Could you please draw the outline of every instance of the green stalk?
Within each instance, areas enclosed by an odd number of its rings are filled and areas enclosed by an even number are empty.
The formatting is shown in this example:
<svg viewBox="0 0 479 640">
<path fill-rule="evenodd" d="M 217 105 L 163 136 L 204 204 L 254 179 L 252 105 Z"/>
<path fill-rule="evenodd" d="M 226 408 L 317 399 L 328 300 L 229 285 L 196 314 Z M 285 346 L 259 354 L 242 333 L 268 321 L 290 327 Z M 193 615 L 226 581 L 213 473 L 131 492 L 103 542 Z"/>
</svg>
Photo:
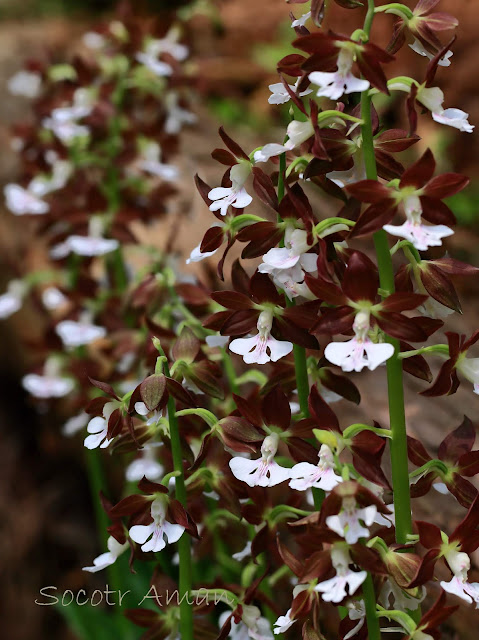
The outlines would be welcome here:
<svg viewBox="0 0 479 640">
<path fill-rule="evenodd" d="M 295 367 L 296 384 L 300 408 L 304 418 L 308 418 L 310 416 L 308 403 L 310 390 L 308 374 L 306 352 L 305 348 L 297 344 L 293 344 L 293 352 Z M 286 168 L 286 153 L 280 155 L 280 167 L 278 181 L 278 201 L 281 202 L 285 194 L 284 180 Z M 320 510 L 325 494 L 322 489 L 313 488 L 312 490 L 314 505 L 316 510 Z M 295 306 L 295 302 L 286 298 L 287 307 Z"/>
<path fill-rule="evenodd" d="M 180 620 L 181 640 L 194 640 L 193 631 L 193 610 L 187 599 L 192 589 L 191 538 L 185 532 L 178 541 L 179 565 Z M 170 395 L 168 401 L 168 415 L 170 431 L 170 439 L 174 468 L 179 474 L 175 480 L 175 495 L 179 502 L 186 508 L 187 504 L 187 496 L 183 468 L 183 458 L 180 439 L 178 421 L 174 398 Z M 168 365 L 165 361 L 164 370 L 166 376 L 170 376 Z"/>
<path fill-rule="evenodd" d="M 368 640 L 381 640 L 381 633 L 379 621 L 377 616 L 376 601 L 376 597 L 372 578 L 369 572 L 364 582 L 363 582 L 362 587 L 365 605 L 366 615 L 366 620 L 368 632 Z"/>
<path fill-rule="evenodd" d="M 399 348 L 399 340 L 387 336 L 385 340 L 394 346 L 395 354 L 386 362 L 387 374 L 390 426 L 392 434 L 390 446 L 394 500 L 396 519 L 396 539 L 398 543 L 403 544 L 407 542 L 407 537 L 412 531 L 412 524 L 408 470 L 407 441 L 404 400 L 402 361 L 398 358 Z M 371 116 L 371 98 L 366 90 L 361 96 L 362 138 L 367 179 L 378 180 L 374 149 Z M 391 295 L 394 291 L 394 271 L 386 231 L 380 230 L 374 234 L 374 242 L 378 265 L 381 289 Z M 368 0 L 368 10 L 364 30 L 368 37 L 374 13 L 374 0 Z"/>
</svg>

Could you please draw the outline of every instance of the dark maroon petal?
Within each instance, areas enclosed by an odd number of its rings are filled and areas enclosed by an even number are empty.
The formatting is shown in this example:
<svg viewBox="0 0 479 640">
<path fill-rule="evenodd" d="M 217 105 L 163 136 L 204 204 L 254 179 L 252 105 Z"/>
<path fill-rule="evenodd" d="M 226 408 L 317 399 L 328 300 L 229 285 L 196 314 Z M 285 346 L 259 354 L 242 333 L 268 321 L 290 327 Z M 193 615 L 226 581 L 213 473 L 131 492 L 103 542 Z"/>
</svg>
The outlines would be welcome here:
<svg viewBox="0 0 479 640">
<path fill-rule="evenodd" d="M 241 158 L 249 161 L 249 157 L 240 146 L 227 135 L 223 127 L 220 126 L 219 133 L 223 141 L 227 147 L 235 157 L 239 159 Z"/>
<path fill-rule="evenodd" d="M 410 136 L 406 130 L 398 129 L 391 129 L 383 132 L 374 139 L 374 145 L 376 149 L 380 149 L 388 153 L 394 153 L 403 151 L 409 148 L 420 140 L 420 136 L 414 135 Z"/>
<path fill-rule="evenodd" d="M 476 437 L 475 428 L 468 417 L 464 415 L 464 419 L 460 426 L 456 428 L 453 432 L 447 435 L 441 443 L 438 450 L 438 456 L 441 460 L 455 464 L 461 455 L 465 454 L 471 451 Z"/>
<path fill-rule="evenodd" d="M 403 368 L 405 372 L 419 379 L 425 380 L 427 382 L 432 382 L 432 374 L 429 366 L 425 358 L 420 355 L 405 358 L 402 362 Z M 412 350 L 412 346 L 405 342 L 401 341 L 400 346 L 400 351 L 408 351 Z"/>
<path fill-rule="evenodd" d="M 460 261 L 453 258 L 446 257 L 430 261 L 430 264 L 434 264 L 443 271 L 449 274 L 454 275 L 464 276 L 471 275 L 475 275 L 479 272 L 479 268 Z"/>
<path fill-rule="evenodd" d="M 457 474 L 454 474 L 451 482 L 445 481 L 446 485 L 451 493 L 455 496 L 458 502 L 464 507 L 469 508 L 476 498 L 479 492 L 473 484 L 469 481 Z"/>
<path fill-rule="evenodd" d="M 350 233 L 349 237 L 352 238 L 363 236 L 376 232 L 386 224 L 390 223 L 394 216 L 397 210 L 397 205 L 389 199 L 387 199 L 372 205 L 365 210 L 361 215 Z"/>
<path fill-rule="evenodd" d="M 395 292 L 387 297 L 381 304 L 381 310 L 389 312 L 394 311 L 399 311 L 412 310 L 416 308 L 427 300 L 428 296 L 414 293 L 404 292 Z"/>
<path fill-rule="evenodd" d="M 424 194 L 430 198 L 442 200 L 443 199 L 454 195 L 466 187 L 470 182 L 469 178 L 460 174 L 452 173 L 445 173 L 431 179 L 424 188 Z"/>
<path fill-rule="evenodd" d="M 228 336 L 240 336 L 255 330 L 257 323 L 259 312 L 254 309 L 243 309 L 245 310 L 238 311 L 234 313 L 226 319 L 221 328 L 221 334 Z"/>
<path fill-rule="evenodd" d="M 316 385 L 313 385 L 310 392 L 308 401 L 309 411 L 316 421 L 319 429 L 337 431 L 335 432 L 340 432 L 339 422 L 334 412 L 321 396 L 318 391 Z"/>
<path fill-rule="evenodd" d="M 414 524 L 419 536 L 421 544 L 426 548 L 439 550 L 442 545 L 441 529 L 430 522 L 422 521 L 415 521 Z"/>
<path fill-rule="evenodd" d="M 343 291 L 349 299 L 354 301 L 365 300 L 372 302 L 376 300 L 379 283 L 379 277 L 377 268 L 371 260 L 364 254 L 358 251 L 354 251 L 348 261 L 346 269 L 344 273 L 342 284 Z"/>
<path fill-rule="evenodd" d="M 431 199 L 426 196 L 421 196 L 420 199 L 423 211 L 422 212 L 422 217 L 429 222 L 436 224 L 443 224 L 447 226 L 454 226 L 456 223 L 456 219 L 449 207 L 439 200 L 435 200 Z"/>
<path fill-rule="evenodd" d="M 283 237 L 284 231 L 278 227 L 276 223 L 264 221 L 256 223 L 240 231 L 236 238 L 242 242 L 249 241 L 249 243 L 243 250 L 241 256 L 244 259 L 250 259 L 262 256 L 270 249 L 277 246 Z"/>
<path fill-rule="evenodd" d="M 205 182 L 196 174 L 195 177 L 195 184 L 199 193 L 204 201 L 209 208 L 212 202 L 208 197 L 208 193 L 211 191 L 211 187 Z"/>
<path fill-rule="evenodd" d="M 219 248 L 222 244 L 224 240 L 224 231 L 222 227 L 214 226 L 207 230 L 204 236 L 200 246 L 200 251 L 203 253 L 214 251 Z"/>
<path fill-rule="evenodd" d="M 471 451 L 464 454 L 459 458 L 458 463 L 459 471 L 460 475 L 468 477 L 472 477 L 479 473 L 479 451 Z"/>
<path fill-rule="evenodd" d="M 433 385 L 424 391 L 420 392 L 423 396 L 432 397 L 450 394 L 452 386 L 452 375 L 454 364 L 450 359 L 449 361 L 444 362 L 439 372 Z"/>
<path fill-rule="evenodd" d="M 237 407 L 241 414 L 252 424 L 257 427 L 263 427 L 263 422 L 261 408 L 258 402 L 254 399 L 246 399 L 233 393 L 233 397 Z"/>
<path fill-rule="evenodd" d="M 231 278 L 233 286 L 235 291 L 242 293 L 248 297 L 249 291 L 249 287 L 250 279 L 248 275 L 242 265 L 239 259 L 238 259 L 233 262 L 231 273 Z"/>
<path fill-rule="evenodd" d="M 278 204 L 278 200 L 275 188 L 271 179 L 267 174 L 258 167 L 253 167 L 253 186 L 257 195 L 262 201 L 264 203 L 273 209 L 277 211 Z"/>
<path fill-rule="evenodd" d="M 250 292 L 256 301 L 260 303 L 270 302 L 278 306 L 285 306 L 284 297 L 279 294 L 275 286 L 268 276 L 267 274 L 262 274 L 257 271 L 252 277 L 250 281 Z"/>
<path fill-rule="evenodd" d="M 307 330 L 300 327 L 294 322 L 287 317 L 283 316 L 275 319 L 275 323 L 278 327 L 282 338 L 304 347 L 305 348 L 315 350 L 319 349 L 319 345 L 316 338 Z"/>
<path fill-rule="evenodd" d="M 327 302 L 328 304 L 339 305 L 346 305 L 348 300 L 347 298 L 338 286 L 321 278 L 315 278 L 308 274 L 305 277 L 305 282 L 314 295 L 320 300 Z"/>
<path fill-rule="evenodd" d="M 363 202 L 374 203 L 378 203 L 388 199 L 392 200 L 392 193 L 389 188 L 375 180 L 364 180 L 359 182 L 352 184 L 346 186 L 346 191 L 353 197 Z"/>
<path fill-rule="evenodd" d="M 446 592 L 441 590 L 441 593 L 431 609 L 430 608 L 421 619 L 420 624 L 422 630 L 424 624 L 425 626 L 424 631 L 432 631 L 454 613 L 459 607 L 458 605 L 447 607 L 445 606 L 446 598 Z"/>
<path fill-rule="evenodd" d="M 461 307 L 456 290 L 450 280 L 439 268 L 428 262 L 424 262 L 421 266 L 420 273 L 421 280 L 428 293 L 436 300 L 447 307 L 461 313 Z"/>
<path fill-rule="evenodd" d="M 316 324 L 312 327 L 311 331 L 316 334 L 324 334 L 331 335 L 345 333 L 351 330 L 355 316 L 355 311 L 348 306 L 347 306 L 336 309 L 329 309 L 325 311 Z"/>
<path fill-rule="evenodd" d="M 427 335 L 419 324 L 415 322 L 415 318 L 409 318 L 398 313 L 392 312 L 385 313 L 381 312 L 379 315 L 375 315 L 376 321 L 380 328 L 389 335 L 409 342 L 418 342 L 427 340 Z"/>
<path fill-rule="evenodd" d="M 293 306 L 295 307 L 290 307 L 284 310 L 283 317 L 293 322 L 303 329 L 310 329 L 317 320 L 318 318 L 319 301 L 311 301 L 298 305 Z"/>
<path fill-rule="evenodd" d="M 279 61 L 277 66 L 278 72 L 283 73 L 290 76 L 296 77 L 300 77 L 303 73 L 302 68 L 303 63 L 307 60 L 305 57 L 299 54 L 289 54 L 283 58 Z"/>
<path fill-rule="evenodd" d="M 380 64 L 376 58 L 375 53 L 366 51 L 357 56 L 357 64 L 362 74 L 370 83 L 374 87 L 385 94 L 389 95 L 389 91 L 387 85 L 387 78 Z M 381 51 L 379 47 L 375 47 L 375 51 Z M 394 58 L 383 52 L 386 55 L 392 60 Z M 375 45 L 368 45 L 371 47 Z"/>
<path fill-rule="evenodd" d="M 311 54 L 316 53 L 325 60 L 324 64 L 332 58 L 335 61 L 337 61 L 338 49 L 332 37 L 321 32 L 318 32 L 298 38 L 291 44 L 296 48 Z"/>
<path fill-rule="evenodd" d="M 230 152 L 226 150 L 221 148 L 216 148 L 212 153 L 212 158 L 224 165 L 229 166 L 233 166 L 237 163 L 237 159 Z"/>
<path fill-rule="evenodd" d="M 328 367 L 321 367 L 319 374 L 321 382 L 323 386 L 344 398 L 356 404 L 360 405 L 361 397 L 359 391 L 354 383 L 347 377 L 343 375 L 337 374 Z"/>
<path fill-rule="evenodd" d="M 400 182 L 399 188 L 411 187 L 420 188 L 428 182 L 432 177 L 434 173 L 436 165 L 433 154 L 430 149 L 427 149 L 421 157 L 406 170 Z"/>
<path fill-rule="evenodd" d="M 285 431 L 289 428 L 291 420 L 291 411 L 288 399 L 280 387 L 276 387 L 268 393 L 263 400 L 262 405 L 262 412 L 265 424 L 268 426 L 276 426 Z"/>
<path fill-rule="evenodd" d="M 432 459 L 422 443 L 418 440 L 408 435 L 407 440 L 408 456 L 411 461 L 414 464 L 419 467 L 424 465 Z"/>
<path fill-rule="evenodd" d="M 213 300 L 228 309 L 241 310 L 252 309 L 254 305 L 253 301 L 245 295 L 236 291 L 219 291 L 211 293 L 211 296 Z"/>
</svg>

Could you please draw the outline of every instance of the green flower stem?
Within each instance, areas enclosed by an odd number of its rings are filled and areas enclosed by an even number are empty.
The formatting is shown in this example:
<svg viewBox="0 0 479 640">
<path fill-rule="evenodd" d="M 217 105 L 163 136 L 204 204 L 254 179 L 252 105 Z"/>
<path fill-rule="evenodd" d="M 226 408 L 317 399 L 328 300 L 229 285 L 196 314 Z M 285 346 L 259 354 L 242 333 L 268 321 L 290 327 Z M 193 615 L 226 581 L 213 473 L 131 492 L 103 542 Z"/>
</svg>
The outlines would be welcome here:
<svg viewBox="0 0 479 640">
<path fill-rule="evenodd" d="M 396 541 L 401 544 L 406 543 L 408 534 L 412 533 L 412 523 L 408 471 L 407 440 L 405 416 L 402 361 L 398 358 L 399 348 L 399 340 L 387 336 L 387 341 L 394 346 L 395 353 L 386 363 L 387 373 L 390 425 L 392 436 L 390 448 L 395 511 L 396 517 Z M 365 91 L 361 98 L 361 115 L 363 120 L 362 131 L 363 149 L 367 178 L 376 181 L 378 177 L 374 149 L 371 116 L 371 97 Z M 386 231 L 380 230 L 374 234 L 374 243 L 376 251 L 381 287 L 389 295 L 394 292 L 394 271 Z M 365 32 L 369 35 L 372 19 L 374 15 L 374 0 L 368 0 L 368 12 L 365 24 Z"/>
<path fill-rule="evenodd" d="M 362 587 L 365 605 L 368 634 L 368 640 L 381 640 L 381 633 L 379 621 L 377 614 L 376 601 L 376 597 L 372 578 L 369 572 L 364 582 L 363 582 Z"/>
<path fill-rule="evenodd" d="M 106 483 L 102 465 L 101 452 L 97 449 L 85 450 L 85 458 L 87 474 L 91 497 L 94 509 L 97 533 L 100 539 L 102 551 L 106 551 L 107 547 L 109 520 L 100 502 L 99 495 L 102 490 L 105 490 Z M 118 592 L 122 587 L 119 566 L 115 563 L 107 567 L 108 584 L 114 591 Z M 120 632 L 123 626 L 124 619 L 120 608 L 116 607 L 115 615 L 116 621 Z"/>
<path fill-rule="evenodd" d="M 193 610 L 188 600 L 192 587 L 191 538 L 185 532 L 178 541 L 179 567 L 180 619 L 181 640 L 194 640 L 193 629 Z M 178 472 L 175 483 L 175 494 L 179 502 L 186 508 L 187 504 L 187 497 L 183 467 L 183 459 L 179 432 L 179 428 L 174 398 L 170 394 L 168 402 L 168 414 L 171 446 L 174 468 Z M 166 376 L 170 376 L 168 364 L 164 362 L 164 372 Z M 163 350 L 160 355 L 164 355 Z"/>
</svg>

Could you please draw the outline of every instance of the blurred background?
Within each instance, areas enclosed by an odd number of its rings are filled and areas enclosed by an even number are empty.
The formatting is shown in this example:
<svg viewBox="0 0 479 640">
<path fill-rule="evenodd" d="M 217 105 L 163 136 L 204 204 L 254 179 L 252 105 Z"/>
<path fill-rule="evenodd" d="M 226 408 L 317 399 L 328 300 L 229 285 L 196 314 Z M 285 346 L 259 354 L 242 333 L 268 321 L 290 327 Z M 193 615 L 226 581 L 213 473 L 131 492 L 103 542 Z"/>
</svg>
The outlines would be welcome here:
<svg viewBox="0 0 479 640">
<path fill-rule="evenodd" d="M 80 440 L 66 440 L 59 431 L 65 416 L 30 403 L 19 382 L 30 362 L 28 344 L 33 344 L 39 328 L 35 310 L 27 308 L 0 325 L 0 527 L 0 613 L 2 637 L 9 640 L 65 640 L 78 637 L 54 608 L 34 605 L 40 588 L 50 584 L 62 589 L 94 588 L 95 578 L 81 571 L 100 551 L 94 528 L 94 519 Z M 218 144 L 217 127 L 222 123 L 230 135 L 249 149 L 277 139 L 287 111 L 268 106 L 268 84 L 276 81 L 275 63 L 290 50 L 292 34 L 288 18 L 289 8 L 282 0 L 222 0 L 216 3 L 214 15 L 206 11 L 193 20 L 190 34 L 199 80 L 199 97 L 195 106 L 200 125 L 185 133 L 188 152 L 182 159 L 181 203 L 194 230 L 179 239 L 179 250 L 188 254 L 212 220 L 195 193 L 192 176 L 197 170 L 207 182 L 217 182 L 222 171 L 209 155 Z M 111 0 L 0 0 L 0 180 L 3 185 L 16 179 L 16 156 L 10 145 L 10 126 L 30 117 L 29 101 L 8 94 L 7 80 L 28 60 L 52 55 L 57 62 L 65 59 L 80 37 L 92 24 L 108 15 L 116 3 Z M 457 233 L 446 244 L 451 255 L 479 266 L 479 188 L 478 137 L 435 125 L 428 116 L 420 117 L 419 133 L 422 139 L 415 152 L 432 147 L 442 172 L 453 169 L 471 176 L 471 186 L 449 202 L 460 222 Z M 440 8 L 457 16 L 460 22 L 451 69 L 440 69 L 436 80 L 446 94 L 446 106 L 461 108 L 470 114 L 470 122 L 479 126 L 478 25 L 477 0 L 443 0 Z M 406 379 L 409 428 L 434 452 L 445 433 L 458 425 L 464 413 L 479 424 L 479 400 L 465 384 L 454 397 L 433 399 L 434 413 L 429 401 L 416 394 L 424 385 L 410 378 Z M 26 247 L 35 255 L 27 227 L 3 209 L 0 218 L 1 292 L 11 277 L 11 257 Z M 388 424 L 384 376 L 362 375 L 356 379 L 364 397 L 360 412 Z M 452 329 L 470 334 L 479 324 L 479 284 L 476 278 L 457 283 L 465 313 L 452 320 Z M 419 516 L 434 513 L 437 523 L 451 528 L 464 514 L 451 496 L 438 496 L 418 505 Z M 451 619 L 447 638 L 467 640 L 477 638 L 477 616 L 471 608 L 462 605 L 460 612 Z M 334 8 L 328 18 L 339 32 L 348 33 L 358 25 L 359 14 Z M 390 74 L 414 73 L 419 64 L 416 55 L 403 49 Z M 386 121 L 399 118 L 405 126 L 404 102 L 400 99 L 386 112 Z M 383 45 L 388 41 L 390 23 L 388 18 L 379 20 L 374 35 Z M 347 406 L 338 407 L 345 420 L 361 421 L 357 411 Z M 162 6 L 182 5 L 187 3 L 151 0 L 150 11 L 161 11 Z M 292 5 L 299 16 L 302 5 Z"/>
</svg>

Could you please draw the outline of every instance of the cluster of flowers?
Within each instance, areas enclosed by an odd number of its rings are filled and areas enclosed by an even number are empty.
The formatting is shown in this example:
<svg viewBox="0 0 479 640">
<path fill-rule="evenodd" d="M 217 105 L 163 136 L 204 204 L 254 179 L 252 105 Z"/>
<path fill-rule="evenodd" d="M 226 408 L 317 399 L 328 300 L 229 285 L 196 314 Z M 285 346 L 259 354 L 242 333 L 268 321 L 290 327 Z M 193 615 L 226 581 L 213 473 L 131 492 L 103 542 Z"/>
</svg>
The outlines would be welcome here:
<svg viewBox="0 0 479 640">
<path fill-rule="evenodd" d="M 171 640 L 201 638 L 269 640 L 290 630 L 308 640 L 319 640 L 336 623 L 335 638 L 378 638 L 381 630 L 396 630 L 409 640 L 439 639 L 439 626 L 458 606 L 445 606 L 447 592 L 479 607 L 479 584 L 468 581 L 471 554 L 479 545 L 479 496 L 469 479 L 479 473 L 479 451 L 474 451 L 475 429 L 468 417 L 440 443 L 437 460 L 415 438 L 409 438 L 408 458 L 416 468 L 408 477 L 406 457 L 402 462 L 408 483 L 406 496 L 381 468 L 386 445 L 397 447 L 395 432 L 376 423 L 342 426 L 330 405 L 340 400 L 360 403 L 359 390 L 346 374 L 401 361 L 407 373 L 431 384 L 433 375 L 423 354 L 434 354 L 445 360 L 436 380 L 422 394 L 432 396 L 455 393 L 463 377 L 479 392 L 479 359 L 468 354 L 479 333 L 469 338 L 447 331 L 448 344 L 421 346 L 444 326 L 444 317 L 461 310 L 453 276 L 475 275 L 479 270 L 449 257 L 430 260 L 421 254 L 453 233 L 454 215 L 442 200 L 466 187 L 466 178 L 452 173 L 435 176 L 435 160 L 429 150 L 406 170 L 393 155 L 416 144 L 417 107 L 428 109 L 436 122 L 471 133 L 465 112 L 443 107 L 444 95 L 433 83 L 438 66 L 450 66 L 452 40 L 443 46 L 437 34 L 458 24 L 451 16 L 432 12 L 438 0 L 421 0 L 413 11 L 403 4 L 369 5 L 365 26 L 348 36 L 305 26 L 321 26 L 325 2 L 313 0 L 310 12 L 293 21 L 296 52 L 279 61 L 280 82 L 271 86 L 273 104 L 292 103 L 294 115 L 283 143 L 268 143 L 248 154 L 220 128 L 225 148 L 214 150 L 213 157 L 227 168 L 220 185 L 213 188 L 197 177 L 198 191 L 216 220 L 186 262 L 199 262 L 226 246 L 217 271 L 221 281 L 228 252 L 236 242 L 243 242 L 242 260 L 257 260 L 248 272 L 239 259 L 232 264 L 229 289 L 212 290 L 201 282 L 178 279 L 164 263 L 153 262 L 135 284 L 120 260 L 105 261 L 109 283 L 91 281 L 91 246 L 120 257 L 118 243 L 132 239 L 127 224 L 134 218 L 146 219 L 165 196 L 165 182 L 175 177 L 174 167 L 160 162 L 175 127 L 191 117 L 177 97 L 182 78 L 179 63 L 188 52 L 171 34 L 144 42 L 125 23 L 109 25 L 109 33 L 88 34 L 87 45 L 96 47 L 94 69 L 106 75 L 105 83 L 93 82 L 89 63 L 53 70 L 58 79 L 38 103 L 44 127 L 21 144 L 29 169 L 50 161 L 48 177 L 27 176 L 24 186 L 10 184 L 5 195 L 14 214 L 43 214 L 54 259 L 65 260 L 87 244 L 89 257 L 66 265 L 75 311 L 88 293 L 100 325 L 87 318 L 54 319 L 55 332 L 69 349 L 60 362 L 78 371 L 78 348 L 103 338 L 117 363 L 112 370 L 89 376 L 101 394 L 91 398 L 73 428 L 88 426 L 85 446 L 138 457 L 127 467 L 127 480 L 140 482 L 116 504 L 102 500 L 110 522 L 108 548 L 86 571 L 104 570 L 130 549 L 130 563 L 150 559 L 155 565 L 151 584 L 160 592 L 177 576 L 176 568 L 150 555 L 178 542 L 180 593 L 194 596 L 196 582 L 207 598 L 188 612 L 188 600 L 165 608 L 128 610 L 126 616 L 148 630 L 145 637 Z M 407 533 L 411 499 L 426 494 L 433 487 L 452 495 L 468 512 L 449 534 L 430 523 L 415 520 Z M 394 91 L 406 92 L 410 130 L 384 130 L 370 99 Z M 386 79 L 384 68 L 405 43 L 428 60 L 424 83 L 408 77 Z M 75 381 L 50 370 L 60 360 L 48 359 L 44 374 L 25 377 L 25 387 L 40 398 L 70 394 Z M 388 279 L 370 256 L 354 247 L 356 237 L 373 238 L 386 241 L 387 257 L 403 255 Z M 392 13 L 396 21 L 388 52 L 368 41 L 373 14 Z M 338 214 L 324 219 L 314 210 L 305 189 L 317 188 L 338 202 Z M 433 585 L 440 561 L 451 571 L 434 604 L 422 615 L 419 607 Z M 13 309 L 32 282 L 14 281 L 2 302 Z M 227 609 L 218 616 L 211 612 L 210 599 L 222 592 Z M 203 569 L 214 553 L 219 559 L 206 589 Z M 108 56 L 110 38 L 127 49 L 125 55 Z M 272 591 L 289 595 L 287 611 L 279 610 Z M 335 0 L 343 8 L 356 9 L 357 0 Z M 389 250 L 386 233 L 401 239 Z M 245 212 L 253 206 L 253 191 L 261 214 Z M 43 155 L 29 158 L 41 139 Z M 98 170 L 107 172 L 98 190 Z M 142 125 L 129 126 L 140 112 Z M 57 198 L 69 188 L 70 199 Z M 165 88 L 174 77 L 175 90 Z"/>
</svg>

